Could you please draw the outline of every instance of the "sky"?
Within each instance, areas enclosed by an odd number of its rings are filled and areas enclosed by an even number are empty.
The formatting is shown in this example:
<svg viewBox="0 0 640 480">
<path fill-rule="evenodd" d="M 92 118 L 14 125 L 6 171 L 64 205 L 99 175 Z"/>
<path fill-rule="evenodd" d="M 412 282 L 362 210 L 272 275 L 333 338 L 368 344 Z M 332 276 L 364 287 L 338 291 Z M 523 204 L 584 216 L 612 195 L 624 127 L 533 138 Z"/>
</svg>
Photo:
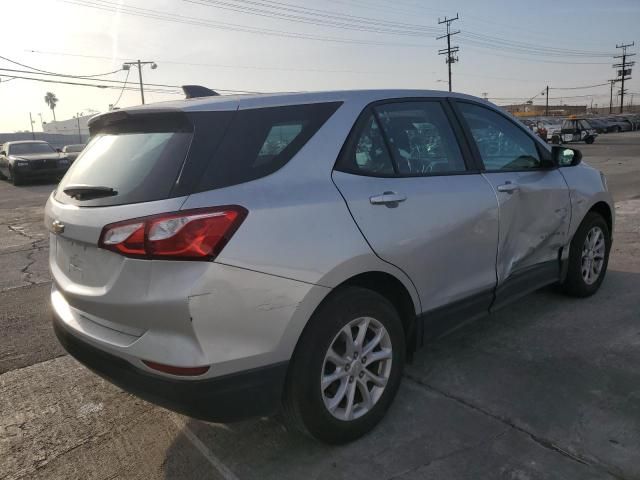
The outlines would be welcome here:
<svg viewBox="0 0 640 480">
<path fill-rule="evenodd" d="M 447 89 L 447 66 L 437 50 L 446 47 L 446 39 L 435 40 L 445 29 L 437 20 L 459 14 L 451 29 L 462 32 L 452 37 L 452 44 L 459 45 L 458 62 L 453 65 L 453 90 L 489 98 L 497 104 L 517 103 L 533 97 L 534 103 L 545 103 L 541 93 L 547 85 L 551 86 L 550 103 L 609 105 L 609 80 L 616 74 L 612 66 L 617 44 L 637 42 L 628 52 L 640 51 L 640 0 L 555 0 L 325 0 L 321 2 L 306 0 L 1 0 L 0 13 L 3 28 L 0 57 L 0 133 L 29 129 L 29 112 L 33 115 L 35 131 L 41 131 L 40 116 L 46 123 L 54 118 L 43 97 L 53 91 L 59 100 L 55 115 L 60 121 L 81 113 L 106 111 L 115 102 L 120 108 L 140 104 L 137 70 L 121 71 L 123 61 L 140 60 L 157 62 L 157 69 L 143 68 L 143 82 L 169 86 L 145 88 L 146 103 L 183 98 L 177 85 L 198 84 L 222 91 L 257 92 L 378 88 Z M 11 75 L 62 81 L 108 85 L 116 88 L 100 88 L 39 82 L 22 79 L 8 80 Z M 92 80 L 36 75 L 34 69 L 74 76 L 109 74 Z M 640 103 L 640 73 L 625 86 L 636 94 L 635 103 Z M 606 84 L 588 89 L 570 88 Z M 126 78 L 127 90 L 121 87 Z"/>
</svg>

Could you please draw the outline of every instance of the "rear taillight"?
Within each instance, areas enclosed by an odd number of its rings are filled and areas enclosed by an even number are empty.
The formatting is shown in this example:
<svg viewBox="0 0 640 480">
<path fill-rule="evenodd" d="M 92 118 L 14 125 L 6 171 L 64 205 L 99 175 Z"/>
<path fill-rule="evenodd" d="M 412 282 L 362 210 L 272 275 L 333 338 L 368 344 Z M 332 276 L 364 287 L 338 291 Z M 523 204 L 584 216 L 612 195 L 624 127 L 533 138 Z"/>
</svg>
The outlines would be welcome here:
<svg viewBox="0 0 640 480">
<path fill-rule="evenodd" d="M 216 257 L 224 247 L 247 215 L 247 209 L 234 205 L 230 206 L 190 210 L 151 216 L 110 224 L 104 227 L 99 242 L 99 247 L 127 256 L 138 258 L 175 260 L 210 260 Z"/>
</svg>

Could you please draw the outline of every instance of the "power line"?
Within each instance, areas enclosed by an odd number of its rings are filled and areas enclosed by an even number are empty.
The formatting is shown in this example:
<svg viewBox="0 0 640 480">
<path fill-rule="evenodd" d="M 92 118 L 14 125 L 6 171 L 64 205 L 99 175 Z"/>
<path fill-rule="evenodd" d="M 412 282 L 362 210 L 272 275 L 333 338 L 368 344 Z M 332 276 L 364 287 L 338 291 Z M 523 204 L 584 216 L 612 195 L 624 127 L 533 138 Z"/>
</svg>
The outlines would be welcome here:
<svg viewBox="0 0 640 480">
<path fill-rule="evenodd" d="M 19 79 L 43 82 L 48 83 L 72 85 L 98 88 L 105 89 L 113 89 L 124 88 L 127 90 L 139 91 L 138 87 L 125 87 L 121 85 L 110 85 L 87 83 L 71 82 L 59 80 L 54 80 L 13 75 L 8 76 L 4 76 L 12 79 Z M 213 90 L 235 94 L 245 94 L 250 93 L 255 94 L 262 93 L 264 92 L 249 91 L 235 90 L 229 89 L 213 88 Z M 162 93 L 184 95 L 183 91 L 153 88 L 155 89 L 147 89 L 147 91 L 154 93 Z"/>
<path fill-rule="evenodd" d="M 112 108 L 115 108 L 119 102 L 122 97 L 123 94 L 126 87 L 127 82 L 130 72 L 130 70 L 127 70 L 127 71 L 123 86 L 117 99 L 112 105 Z"/>
<path fill-rule="evenodd" d="M 573 90 L 586 89 L 609 85 L 609 82 L 605 82 L 607 83 L 602 83 L 593 85 L 574 87 L 549 87 L 550 90 Z"/>
<path fill-rule="evenodd" d="M 459 50 L 459 46 L 451 46 L 451 36 L 461 33 L 459 30 L 451 33 L 450 27 L 451 23 L 459 19 L 459 15 L 456 13 L 456 18 L 447 19 L 446 15 L 443 20 L 438 19 L 438 24 L 446 24 L 446 34 L 436 38 L 437 40 L 445 38 L 447 39 L 447 49 L 440 49 L 438 52 L 439 55 L 446 55 L 446 61 L 448 68 L 448 82 L 449 92 L 452 92 L 452 78 L 451 65 L 458 61 L 457 53 Z"/>
<path fill-rule="evenodd" d="M 15 64 L 34 71 L 52 75 L 62 75 L 56 73 L 43 70 L 27 65 L 18 62 L 3 56 L 0 56 L 0 58 L 13 64 Z M 120 72 L 123 69 L 120 69 L 100 74 L 77 76 L 79 75 L 63 75 L 65 76 L 75 78 L 85 78 L 98 77 L 105 76 Z"/>
<path fill-rule="evenodd" d="M 390 33 L 402 35 L 426 35 L 437 30 L 433 27 L 427 27 L 422 25 L 388 21 L 368 17 L 356 16 L 308 7 L 303 7 L 283 2 L 268 0 L 245 0 L 241 2 L 237 0 L 226 1 L 218 0 L 182 0 L 187 2 L 235 12 L 245 13 L 258 16 L 305 23 L 309 23 L 324 26 L 370 31 L 378 33 Z"/>
<path fill-rule="evenodd" d="M 123 88 L 122 86 L 86 83 L 72 82 L 60 80 L 53 80 L 41 78 L 26 77 L 22 76 L 15 75 L 11 75 L 7 78 L 28 80 L 48 83 L 61 84 L 81 86 L 98 88 L 105 89 L 109 88 L 114 89 Z M 182 95 L 183 93 L 178 91 L 170 90 L 153 89 L 152 91 L 155 93 L 161 93 L 178 94 Z M 139 90 L 136 88 L 130 87 L 126 87 L 126 90 Z"/>
<path fill-rule="evenodd" d="M 14 77 L 13 73 L 20 73 L 32 75 L 52 76 L 64 78 L 83 79 L 83 78 L 73 76 L 64 74 L 42 73 L 32 72 L 23 70 L 0 68 L 0 71 L 14 72 L 10 75 Z M 156 87 L 161 87 L 173 89 L 181 89 L 181 85 L 160 84 L 146 83 L 147 86 Z M 228 89 L 215 88 L 215 90 L 223 92 L 244 93 L 261 93 L 263 92 Z M 119 80 L 103 79 L 95 80 L 87 79 L 91 81 L 98 81 L 104 83 L 118 84 L 117 88 L 125 82 Z M 154 93 L 158 93 L 164 91 L 156 88 Z"/>
<path fill-rule="evenodd" d="M 491 48 L 491 56 L 494 57 L 495 56 L 505 58 L 513 59 L 526 62 L 541 63 L 557 64 L 566 65 L 609 65 L 609 62 L 579 62 L 562 60 L 549 60 L 534 58 L 525 58 L 513 55 L 510 55 L 496 52 L 495 49 Z M 472 46 L 465 46 L 466 49 L 481 51 L 487 50 L 488 48 Z"/>
<path fill-rule="evenodd" d="M 351 39 L 291 32 L 273 29 L 250 27 L 243 25 L 212 21 L 165 12 L 137 7 L 132 7 L 105 0 L 60 0 L 66 3 L 111 12 L 118 12 L 123 14 L 175 23 L 199 26 L 207 28 L 218 29 L 289 38 L 312 40 L 359 45 L 391 46 L 422 47 L 425 45 L 406 43 L 393 43 L 378 41 Z"/>
<path fill-rule="evenodd" d="M 268 70 L 289 72 L 293 71 L 300 72 L 325 73 L 341 73 L 371 75 L 398 75 L 394 72 L 386 71 L 341 70 L 339 69 L 313 69 L 290 67 L 277 67 L 249 65 L 217 64 L 209 63 L 190 62 L 170 60 L 161 60 L 157 61 L 166 64 L 185 65 L 189 66 L 223 68 L 259 70 Z M 59 52 L 35 50 L 25 50 L 30 53 L 49 55 L 55 55 L 107 60 L 132 61 L 132 58 L 124 57 L 117 57 Z"/>
<path fill-rule="evenodd" d="M 492 48 L 501 48 L 509 50 L 520 51 L 529 54 L 559 56 L 567 57 L 571 56 L 588 57 L 608 57 L 612 54 L 610 52 L 579 50 L 545 46 L 540 44 L 535 44 L 486 35 L 469 31 L 462 32 L 461 38 L 466 39 L 468 42 Z"/>
</svg>

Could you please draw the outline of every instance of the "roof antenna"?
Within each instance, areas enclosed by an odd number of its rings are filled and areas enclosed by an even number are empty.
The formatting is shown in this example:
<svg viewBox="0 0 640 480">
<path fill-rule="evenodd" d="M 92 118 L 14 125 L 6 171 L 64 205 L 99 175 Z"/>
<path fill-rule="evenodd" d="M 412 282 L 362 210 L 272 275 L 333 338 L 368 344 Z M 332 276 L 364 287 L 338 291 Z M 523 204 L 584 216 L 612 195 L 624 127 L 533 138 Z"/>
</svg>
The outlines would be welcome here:
<svg viewBox="0 0 640 480">
<path fill-rule="evenodd" d="M 198 85 L 183 85 L 182 88 L 183 92 L 185 93 L 186 99 L 195 98 L 215 96 L 219 96 L 220 94 L 206 87 Z"/>
</svg>

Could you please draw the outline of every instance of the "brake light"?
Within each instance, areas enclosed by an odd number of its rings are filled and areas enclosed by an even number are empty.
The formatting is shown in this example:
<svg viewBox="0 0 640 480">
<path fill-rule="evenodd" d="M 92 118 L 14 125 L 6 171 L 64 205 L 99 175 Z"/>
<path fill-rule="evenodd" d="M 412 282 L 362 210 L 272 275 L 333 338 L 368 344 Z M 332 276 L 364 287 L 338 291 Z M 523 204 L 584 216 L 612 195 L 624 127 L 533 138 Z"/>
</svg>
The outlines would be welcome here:
<svg viewBox="0 0 640 480">
<path fill-rule="evenodd" d="M 247 214 L 247 209 L 234 205 L 229 206 L 201 209 L 188 210 L 139 218 L 107 225 L 103 229 L 99 243 L 99 247 L 130 257 L 151 259 L 184 260 L 211 260 L 218 255 L 243 221 Z"/>
</svg>

